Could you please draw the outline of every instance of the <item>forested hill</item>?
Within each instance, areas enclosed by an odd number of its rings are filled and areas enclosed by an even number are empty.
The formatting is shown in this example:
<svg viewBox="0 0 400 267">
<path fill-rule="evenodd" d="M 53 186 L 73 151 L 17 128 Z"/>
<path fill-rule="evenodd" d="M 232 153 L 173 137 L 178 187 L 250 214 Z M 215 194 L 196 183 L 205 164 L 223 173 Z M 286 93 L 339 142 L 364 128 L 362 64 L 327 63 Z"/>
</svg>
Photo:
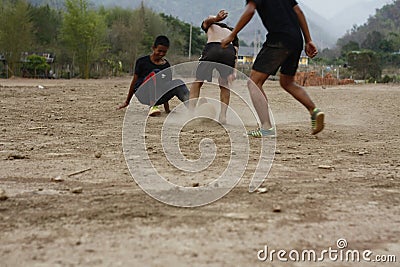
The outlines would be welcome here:
<svg viewBox="0 0 400 267">
<path fill-rule="evenodd" d="M 117 6 L 134 9 L 138 8 L 143 3 L 147 7 L 159 13 L 163 13 L 170 15 L 188 23 L 198 26 L 204 18 L 211 14 L 215 14 L 221 9 L 226 9 L 230 14 L 227 20 L 228 24 L 233 25 L 237 22 L 244 8 L 245 4 L 245 0 L 218 1 L 212 0 L 123 0 L 116 1 L 112 0 L 90 0 L 96 6 L 103 6 L 108 7 Z M 336 43 L 337 38 L 332 33 L 329 29 L 329 22 L 311 10 L 307 6 L 302 5 L 308 19 L 314 40 L 320 47 L 331 46 Z M 257 15 L 245 28 L 240 34 L 239 38 L 250 44 L 257 38 L 262 41 L 265 39 L 265 31 L 261 24 L 260 20 Z M 30 3 L 37 5 L 48 4 L 54 7 L 61 8 L 64 1 L 60 0 L 29 0 Z M 255 33 L 259 33 L 258 37 Z"/>
<path fill-rule="evenodd" d="M 338 44 L 341 47 L 351 44 L 352 48 L 356 49 L 357 47 L 376 51 L 391 52 L 400 51 L 400 0 L 395 0 L 393 3 L 386 5 L 380 9 L 378 9 L 375 15 L 369 18 L 367 22 L 361 26 L 355 27 L 347 34 L 343 38 L 339 39 Z"/>
</svg>

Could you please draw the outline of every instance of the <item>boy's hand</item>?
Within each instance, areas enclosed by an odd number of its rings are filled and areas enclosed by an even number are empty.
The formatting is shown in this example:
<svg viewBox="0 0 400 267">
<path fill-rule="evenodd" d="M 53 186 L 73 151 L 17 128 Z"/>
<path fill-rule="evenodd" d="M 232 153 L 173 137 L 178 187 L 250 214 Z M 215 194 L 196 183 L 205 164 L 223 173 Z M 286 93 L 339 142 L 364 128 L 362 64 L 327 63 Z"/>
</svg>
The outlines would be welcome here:
<svg viewBox="0 0 400 267">
<path fill-rule="evenodd" d="M 228 47 L 229 44 L 234 40 L 234 36 L 232 36 L 232 34 L 222 40 L 221 41 L 221 46 L 224 48 Z"/>
<path fill-rule="evenodd" d="M 318 50 L 315 44 L 311 41 L 307 43 L 306 44 L 305 51 L 308 57 L 313 58 L 318 54 Z"/>
<path fill-rule="evenodd" d="M 124 108 L 128 106 L 129 104 L 126 100 L 122 105 L 117 108 L 117 110 L 123 109 Z"/>
<path fill-rule="evenodd" d="M 237 76 L 236 71 L 235 72 L 229 75 L 227 79 L 228 79 L 228 83 L 229 85 L 233 83 L 236 79 Z"/>
<path fill-rule="evenodd" d="M 227 14 L 229 13 L 224 10 L 220 10 L 216 16 L 217 23 L 218 22 L 223 20 L 229 15 Z"/>
</svg>

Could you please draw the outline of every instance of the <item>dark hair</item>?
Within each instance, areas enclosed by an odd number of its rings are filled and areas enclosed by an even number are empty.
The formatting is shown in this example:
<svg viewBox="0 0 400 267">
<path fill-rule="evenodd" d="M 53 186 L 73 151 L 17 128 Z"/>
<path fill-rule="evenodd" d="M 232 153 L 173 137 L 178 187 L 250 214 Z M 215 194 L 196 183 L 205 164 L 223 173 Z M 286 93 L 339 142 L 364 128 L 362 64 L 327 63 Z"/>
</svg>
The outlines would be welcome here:
<svg viewBox="0 0 400 267">
<path fill-rule="evenodd" d="M 158 47 L 156 46 L 161 45 L 168 47 L 169 47 L 170 43 L 169 39 L 168 38 L 168 37 L 161 35 L 162 36 L 157 36 L 154 42 L 154 47 Z"/>
</svg>

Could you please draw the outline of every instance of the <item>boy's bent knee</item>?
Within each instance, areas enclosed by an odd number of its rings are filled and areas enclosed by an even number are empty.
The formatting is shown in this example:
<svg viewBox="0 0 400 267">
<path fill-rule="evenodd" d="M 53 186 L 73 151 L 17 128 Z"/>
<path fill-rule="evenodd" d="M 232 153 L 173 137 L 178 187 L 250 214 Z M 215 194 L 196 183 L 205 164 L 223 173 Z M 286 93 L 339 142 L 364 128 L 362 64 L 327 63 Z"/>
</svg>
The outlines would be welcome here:
<svg viewBox="0 0 400 267">
<path fill-rule="evenodd" d="M 254 86 L 254 84 L 259 87 L 263 87 L 262 86 L 268 78 L 269 76 L 269 74 L 263 73 L 258 71 L 252 70 L 250 76 L 250 78 L 247 83 L 248 87 L 253 86 Z"/>
<path fill-rule="evenodd" d="M 281 74 L 280 77 L 280 83 L 281 87 L 283 87 L 285 89 L 294 84 L 295 83 L 294 76 L 290 76 Z"/>
</svg>

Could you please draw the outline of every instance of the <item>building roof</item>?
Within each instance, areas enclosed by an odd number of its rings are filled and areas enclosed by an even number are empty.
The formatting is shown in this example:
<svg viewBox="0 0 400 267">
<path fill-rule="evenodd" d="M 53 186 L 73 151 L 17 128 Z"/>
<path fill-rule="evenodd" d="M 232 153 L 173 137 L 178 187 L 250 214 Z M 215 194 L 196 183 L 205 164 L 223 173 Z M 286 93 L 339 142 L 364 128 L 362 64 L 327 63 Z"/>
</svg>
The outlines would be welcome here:
<svg viewBox="0 0 400 267">
<path fill-rule="evenodd" d="M 249 56 L 253 57 L 258 53 L 255 53 L 255 48 L 253 47 L 248 47 L 240 46 L 239 48 L 238 55 L 241 56 Z"/>
<path fill-rule="evenodd" d="M 258 54 L 258 50 L 255 54 L 255 48 L 253 47 L 246 47 L 243 46 L 239 47 L 239 53 L 238 51 L 239 56 L 251 56 L 253 57 L 257 55 Z M 305 52 L 304 49 L 301 54 L 301 57 L 308 57 Z"/>
</svg>

